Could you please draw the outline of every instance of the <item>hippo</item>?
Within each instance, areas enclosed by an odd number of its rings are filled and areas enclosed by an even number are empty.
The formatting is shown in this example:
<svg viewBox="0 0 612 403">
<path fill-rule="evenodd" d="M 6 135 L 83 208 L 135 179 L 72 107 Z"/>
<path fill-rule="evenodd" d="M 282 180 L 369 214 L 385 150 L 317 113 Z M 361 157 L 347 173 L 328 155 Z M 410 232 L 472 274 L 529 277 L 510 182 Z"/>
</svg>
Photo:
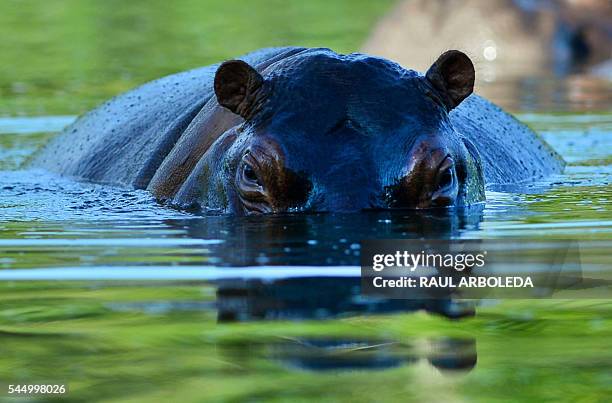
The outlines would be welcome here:
<svg viewBox="0 0 612 403">
<path fill-rule="evenodd" d="M 537 134 L 492 103 L 473 93 L 475 70 L 470 58 L 457 49 L 444 52 L 424 74 L 404 68 L 390 60 L 357 53 L 345 55 L 323 48 L 282 47 L 262 49 L 225 62 L 172 75 L 145 84 L 108 101 L 76 120 L 34 156 L 29 165 L 80 180 L 148 190 L 161 202 L 175 207 L 198 210 L 203 213 L 243 215 L 296 212 L 353 212 L 371 209 L 418 209 L 460 207 L 485 202 L 485 188 L 534 180 L 563 171 L 564 161 Z"/>
</svg>

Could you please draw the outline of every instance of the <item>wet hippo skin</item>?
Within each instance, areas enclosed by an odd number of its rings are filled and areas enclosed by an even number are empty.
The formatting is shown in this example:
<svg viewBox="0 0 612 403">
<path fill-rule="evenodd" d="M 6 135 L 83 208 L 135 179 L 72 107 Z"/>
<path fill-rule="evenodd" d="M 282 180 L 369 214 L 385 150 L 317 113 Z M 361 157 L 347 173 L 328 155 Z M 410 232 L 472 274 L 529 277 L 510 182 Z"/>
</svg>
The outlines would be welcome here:
<svg viewBox="0 0 612 403">
<path fill-rule="evenodd" d="M 485 187 L 497 184 L 514 184 L 561 172 L 565 163 L 537 134 L 490 102 L 472 93 L 475 71 L 470 59 L 460 51 L 447 51 L 423 74 L 405 69 L 390 60 L 360 54 L 340 55 L 329 49 L 289 48 L 262 49 L 234 60 L 161 78 L 114 98 L 76 120 L 33 158 L 30 165 L 82 180 L 150 190 L 162 202 L 212 213 L 253 214 L 304 211 L 358 211 L 366 209 L 451 207 L 483 202 Z"/>
</svg>

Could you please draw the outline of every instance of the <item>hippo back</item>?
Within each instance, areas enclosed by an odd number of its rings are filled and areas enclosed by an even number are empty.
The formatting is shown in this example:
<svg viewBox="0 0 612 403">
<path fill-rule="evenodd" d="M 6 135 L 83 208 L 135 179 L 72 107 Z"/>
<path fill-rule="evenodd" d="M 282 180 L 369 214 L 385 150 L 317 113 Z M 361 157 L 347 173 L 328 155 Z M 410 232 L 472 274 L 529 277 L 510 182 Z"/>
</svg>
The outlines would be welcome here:
<svg viewBox="0 0 612 403">
<path fill-rule="evenodd" d="M 561 172 L 565 164 L 563 160 L 541 137 L 527 126 L 489 101 L 474 94 L 469 97 L 450 113 L 451 122 L 457 131 L 472 142 L 477 149 L 481 159 L 486 183 L 489 186 L 497 184 L 509 184 L 532 180 Z"/>
</svg>

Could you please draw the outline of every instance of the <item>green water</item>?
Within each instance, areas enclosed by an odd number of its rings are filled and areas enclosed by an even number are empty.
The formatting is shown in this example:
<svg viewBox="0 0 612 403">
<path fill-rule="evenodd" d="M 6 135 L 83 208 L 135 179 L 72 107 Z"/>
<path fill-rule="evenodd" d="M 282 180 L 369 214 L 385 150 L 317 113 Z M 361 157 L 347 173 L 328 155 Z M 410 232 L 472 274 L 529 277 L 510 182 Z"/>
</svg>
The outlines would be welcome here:
<svg viewBox="0 0 612 403">
<path fill-rule="evenodd" d="M 566 291 L 550 300 L 483 300 L 475 308 L 364 300 L 344 270 L 359 264 L 359 241 L 374 238 L 414 238 L 495 239 L 519 244 L 517 254 L 532 253 L 520 240 L 572 239 L 580 244 L 582 269 L 591 276 L 609 276 L 612 235 L 612 105 L 609 82 L 601 82 L 592 93 L 578 93 L 567 78 L 545 77 L 546 87 L 527 85 L 519 96 L 501 94 L 497 100 L 536 130 L 569 162 L 565 174 L 510 189 L 489 189 L 485 206 L 443 213 L 380 213 L 344 215 L 301 215 L 253 218 L 199 217 L 159 206 L 146 192 L 77 183 L 40 172 L 19 170 L 20 165 L 41 145 L 81 113 L 110 96 L 161 75 L 217 61 L 263 46 L 292 45 L 327 46 L 341 52 L 356 51 L 377 19 L 390 7 L 392 1 L 178 1 L 174 2 L 6 1 L 0 3 L 0 252 L 0 322 L 0 401 L 6 399 L 5 386 L 22 383 L 67 383 L 69 388 L 68 401 L 303 401 L 608 401 L 612 393 L 612 312 L 608 287 L 598 291 L 601 299 L 583 299 L 580 291 Z M 248 267 L 250 282 L 230 280 L 237 267 Z M 467 315 L 461 319 L 446 318 L 453 308 Z M 138 279 L 117 281 L 128 273 L 138 273 Z M 309 279 L 296 274 L 299 268 L 310 270 Z M 489 84 L 507 88 L 507 81 Z M 270 272 L 277 265 L 293 266 Z M 16 281 L 29 275 L 35 281 Z"/>
<path fill-rule="evenodd" d="M 309 399 L 328 401 L 424 401 L 433 395 L 442 400 L 509 401 L 508 396 L 522 401 L 606 401 L 611 391 L 609 339 L 611 334 L 609 303 L 600 301 L 516 301 L 483 309 L 473 320 L 451 321 L 423 313 L 389 316 L 361 316 L 322 321 L 273 321 L 217 325 L 214 311 L 185 305 L 181 308 L 149 311 L 137 302 L 162 301 L 178 305 L 182 301 L 212 301 L 215 296 L 213 289 L 196 284 L 168 285 L 161 287 L 131 284 L 19 284 L 2 286 L 4 302 L 10 301 L 10 308 L 2 311 L 2 335 L 4 352 L 0 359 L 3 378 L 29 380 L 69 380 L 73 400 L 163 401 L 221 401 L 225 400 L 302 401 Z M 400 362 L 388 368 L 365 368 L 316 371 L 299 367 L 295 363 L 305 355 L 312 359 L 359 360 L 381 355 Z M 449 339 L 469 343 L 468 360 L 478 360 L 473 370 L 439 370 L 429 361 L 450 354 L 443 347 Z M 346 345 L 333 350 L 317 347 L 303 348 L 308 340 L 344 340 Z M 356 340 L 375 346 L 386 344 L 383 348 L 361 349 L 349 343 Z M 121 311 L 111 306 L 119 301 L 126 305 Z"/>
</svg>

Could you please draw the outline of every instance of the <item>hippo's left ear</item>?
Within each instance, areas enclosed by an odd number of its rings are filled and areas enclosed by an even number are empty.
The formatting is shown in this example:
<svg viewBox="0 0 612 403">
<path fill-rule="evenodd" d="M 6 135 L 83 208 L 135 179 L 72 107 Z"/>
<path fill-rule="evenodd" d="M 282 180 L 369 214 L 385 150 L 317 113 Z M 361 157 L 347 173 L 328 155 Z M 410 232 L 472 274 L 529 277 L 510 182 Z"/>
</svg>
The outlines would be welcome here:
<svg viewBox="0 0 612 403">
<path fill-rule="evenodd" d="M 241 60 L 231 60 L 225 62 L 220 65 L 216 72 L 214 82 L 214 90 L 219 104 L 246 119 L 250 117 L 253 111 L 252 107 L 256 100 L 258 91 L 264 82 L 264 78 L 252 67 L 247 63 Z"/>
<path fill-rule="evenodd" d="M 469 57 L 462 52 L 455 50 L 451 50 L 442 54 L 427 71 L 426 77 L 442 97 L 448 111 L 456 107 L 467 97 L 473 92 L 475 77 L 475 72 L 474 67 Z"/>
</svg>

